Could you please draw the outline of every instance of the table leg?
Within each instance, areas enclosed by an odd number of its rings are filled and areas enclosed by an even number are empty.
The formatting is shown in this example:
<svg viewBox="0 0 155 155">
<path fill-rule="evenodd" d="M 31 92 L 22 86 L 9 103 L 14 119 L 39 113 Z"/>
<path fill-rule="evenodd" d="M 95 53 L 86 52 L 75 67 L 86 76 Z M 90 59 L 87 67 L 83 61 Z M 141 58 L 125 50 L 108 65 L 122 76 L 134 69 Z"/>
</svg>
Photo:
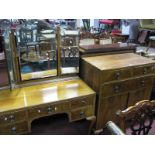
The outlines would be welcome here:
<svg viewBox="0 0 155 155">
<path fill-rule="evenodd" d="M 91 134 L 94 123 L 95 125 L 96 120 L 96 116 L 90 116 L 92 117 L 87 117 L 86 120 L 91 121 L 89 128 L 88 135 Z"/>
</svg>

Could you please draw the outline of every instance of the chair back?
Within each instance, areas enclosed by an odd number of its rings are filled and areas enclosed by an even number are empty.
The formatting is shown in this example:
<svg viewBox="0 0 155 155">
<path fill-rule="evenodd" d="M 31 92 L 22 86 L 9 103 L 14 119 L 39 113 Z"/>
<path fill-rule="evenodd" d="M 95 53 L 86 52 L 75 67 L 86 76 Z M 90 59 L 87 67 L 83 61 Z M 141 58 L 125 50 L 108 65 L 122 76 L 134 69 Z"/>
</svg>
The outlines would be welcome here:
<svg viewBox="0 0 155 155">
<path fill-rule="evenodd" d="M 133 106 L 130 107 L 125 110 L 121 111 L 120 110 L 116 113 L 118 116 L 120 121 L 119 124 L 121 129 L 125 132 L 126 129 L 129 128 L 130 128 L 131 132 L 131 134 L 135 135 L 139 135 L 144 134 L 142 135 L 147 135 L 152 127 L 154 114 L 155 105 L 155 101 L 144 100 L 137 103 Z"/>
</svg>

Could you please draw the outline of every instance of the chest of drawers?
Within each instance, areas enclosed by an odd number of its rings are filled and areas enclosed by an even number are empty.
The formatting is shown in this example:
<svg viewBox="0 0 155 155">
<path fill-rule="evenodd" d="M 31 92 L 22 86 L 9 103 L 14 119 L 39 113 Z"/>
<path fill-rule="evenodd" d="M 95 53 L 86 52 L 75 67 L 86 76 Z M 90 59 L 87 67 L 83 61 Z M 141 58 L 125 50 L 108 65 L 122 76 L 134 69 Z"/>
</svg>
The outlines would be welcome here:
<svg viewBox="0 0 155 155">
<path fill-rule="evenodd" d="M 26 87 L 16 89 L 12 91 L 6 90 L 0 92 L 0 134 L 25 134 L 31 131 L 31 125 L 33 121 L 42 117 L 50 116 L 52 115 L 64 113 L 68 114 L 69 122 L 73 122 L 78 120 L 85 119 L 91 121 L 89 131 L 90 132 L 93 125 L 95 121 L 95 101 L 96 93 L 86 84 L 82 80 L 78 78 L 72 79 L 73 80 L 62 81 Z"/>
<path fill-rule="evenodd" d="M 86 57 L 82 58 L 80 69 L 80 77 L 90 86 L 95 90 L 97 94 L 96 109 L 97 122 L 96 123 L 96 132 L 101 131 L 107 122 L 111 120 L 117 123 L 118 121 L 116 115 L 116 111 L 120 109 L 122 110 L 132 105 L 138 101 L 145 99 L 150 99 L 150 96 L 153 84 L 155 72 L 155 61 L 140 56 L 133 53 L 125 53 L 123 54 L 110 54 L 98 56 Z"/>
</svg>

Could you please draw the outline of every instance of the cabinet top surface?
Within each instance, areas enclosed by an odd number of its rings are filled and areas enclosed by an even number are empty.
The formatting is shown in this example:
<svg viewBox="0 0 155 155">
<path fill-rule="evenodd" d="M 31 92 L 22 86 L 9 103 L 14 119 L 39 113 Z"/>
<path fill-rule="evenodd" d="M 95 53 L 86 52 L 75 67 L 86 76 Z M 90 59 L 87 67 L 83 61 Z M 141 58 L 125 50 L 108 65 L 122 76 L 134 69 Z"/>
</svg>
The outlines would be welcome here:
<svg viewBox="0 0 155 155">
<path fill-rule="evenodd" d="M 14 89 L 13 91 L 7 90 L 0 91 L 0 112 L 17 109 L 24 108 L 37 105 L 50 103 L 58 101 L 70 99 L 87 95 L 95 94 L 95 92 L 85 84 L 82 80 L 78 79 L 73 79 L 75 80 L 62 81 L 50 83 L 43 84 L 26 87 Z"/>
<path fill-rule="evenodd" d="M 155 61 L 145 57 L 143 57 L 139 55 L 132 53 L 126 53 L 122 54 L 118 54 L 104 55 L 99 56 L 87 57 L 83 58 L 83 60 L 84 60 L 93 66 L 97 67 L 100 70 L 108 70 L 112 69 L 123 68 L 133 66 L 145 65 L 148 64 L 155 63 Z"/>
<path fill-rule="evenodd" d="M 110 44 L 102 45 L 98 44 L 92 45 L 82 45 L 79 47 L 85 51 L 80 51 L 86 53 L 88 52 L 89 54 L 89 52 L 100 51 L 115 50 L 119 50 L 123 49 L 121 50 L 130 49 L 135 49 L 136 47 L 136 45 L 134 44 L 120 43 L 113 43 L 115 44 Z"/>
</svg>

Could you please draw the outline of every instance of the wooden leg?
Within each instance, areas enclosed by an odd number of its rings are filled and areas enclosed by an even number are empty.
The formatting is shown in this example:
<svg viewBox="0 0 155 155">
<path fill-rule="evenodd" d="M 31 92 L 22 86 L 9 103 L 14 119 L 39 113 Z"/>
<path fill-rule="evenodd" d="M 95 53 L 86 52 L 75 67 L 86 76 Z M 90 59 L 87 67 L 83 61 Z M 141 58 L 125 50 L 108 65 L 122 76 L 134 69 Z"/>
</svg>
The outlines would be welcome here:
<svg viewBox="0 0 155 155">
<path fill-rule="evenodd" d="M 96 116 L 90 116 L 92 117 L 87 117 L 86 120 L 91 121 L 89 128 L 88 135 L 91 134 L 92 128 L 96 121 Z"/>
<path fill-rule="evenodd" d="M 100 130 L 95 130 L 94 133 L 96 135 L 98 135 L 103 132 L 103 129 L 98 129 Z"/>
<path fill-rule="evenodd" d="M 151 46 L 151 40 L 149 40 L 148 49 L 147 47 L 146 52 L 148 52 L 148 51 Z"/>
</svg>

